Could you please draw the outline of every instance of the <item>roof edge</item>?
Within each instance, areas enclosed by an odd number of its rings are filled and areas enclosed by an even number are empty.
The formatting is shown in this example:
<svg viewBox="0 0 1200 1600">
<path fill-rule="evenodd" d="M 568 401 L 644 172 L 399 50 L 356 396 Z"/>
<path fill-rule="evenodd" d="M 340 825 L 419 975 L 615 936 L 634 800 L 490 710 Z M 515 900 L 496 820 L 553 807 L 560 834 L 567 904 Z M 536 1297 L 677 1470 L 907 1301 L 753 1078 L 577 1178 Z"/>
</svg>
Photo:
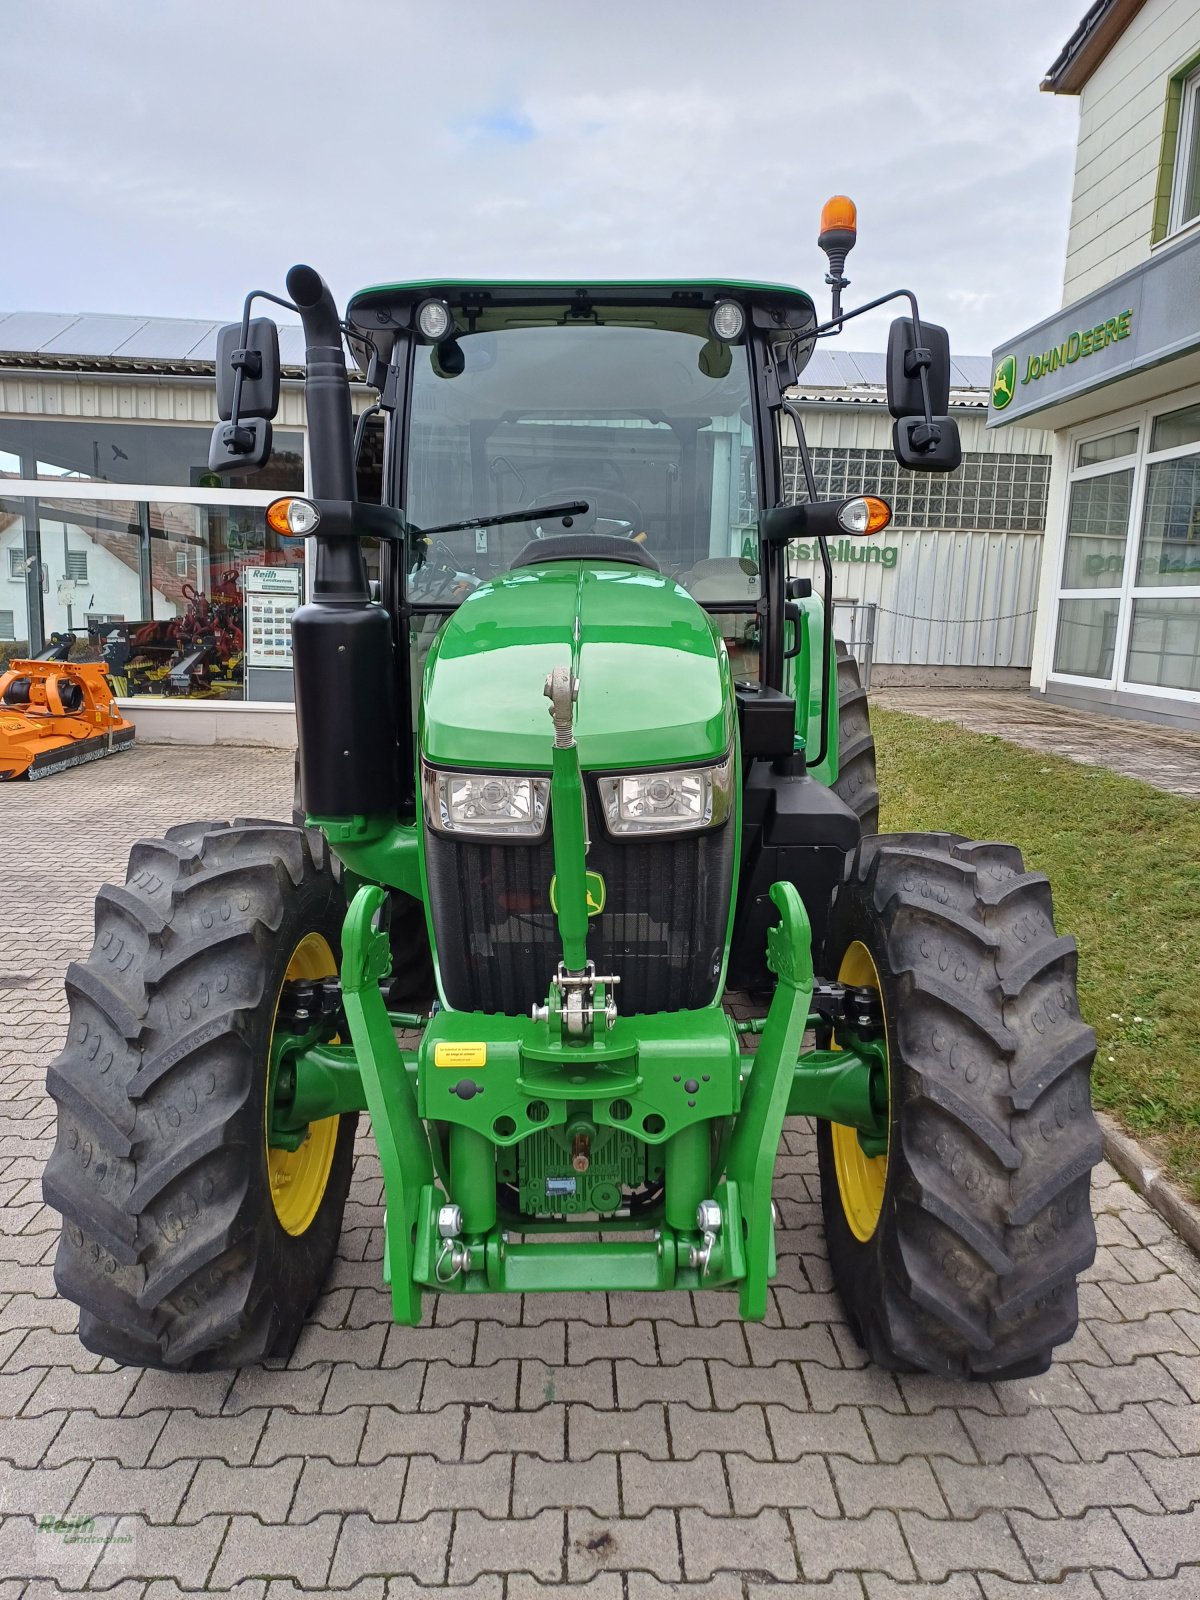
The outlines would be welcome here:
<svg viewBox="0 0 1200 1600">
<path fill-rule="evenodd" d="M 1079 95 L 1087 83 L 1144 5 L 1146 0 L 1095 0 L 1048 70 L 1040 85 L 1041 92 L 1065 95 Z"/>
</svg>

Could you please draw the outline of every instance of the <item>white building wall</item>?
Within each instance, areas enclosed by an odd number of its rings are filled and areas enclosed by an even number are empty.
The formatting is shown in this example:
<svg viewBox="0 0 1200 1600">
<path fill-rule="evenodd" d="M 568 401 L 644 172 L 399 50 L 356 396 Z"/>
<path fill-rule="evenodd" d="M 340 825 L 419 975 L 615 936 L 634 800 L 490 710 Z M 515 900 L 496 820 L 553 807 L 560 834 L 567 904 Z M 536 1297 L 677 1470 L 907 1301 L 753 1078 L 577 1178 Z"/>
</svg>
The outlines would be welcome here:
<svg viewBox="0 0 1200 1600">
<path fill-rule="evenodd" d="M 1200 0 L 1148 0 L 1083 88 L 1062 304 L 1078 300 L 1149 257 L 1168 85 L 1171 76 L 1200 51 Z"/>
<path fill-rule="evenodd" d="M 107 376 L 93 380 L 75 374 L 44 372 L 4 372 L 0 372 L 0 414 L 19 416 L 53 416 L 68 419 L 95 418 L 213 426 L 217 422 L 215 384 L 211 377 L 155 377 L 141 374 L 122 380 Z M 282 383 L 280 406 L 274 425 L 278 430 L 304 427 L 303 383 L 296 380 Z"/>
</svg>

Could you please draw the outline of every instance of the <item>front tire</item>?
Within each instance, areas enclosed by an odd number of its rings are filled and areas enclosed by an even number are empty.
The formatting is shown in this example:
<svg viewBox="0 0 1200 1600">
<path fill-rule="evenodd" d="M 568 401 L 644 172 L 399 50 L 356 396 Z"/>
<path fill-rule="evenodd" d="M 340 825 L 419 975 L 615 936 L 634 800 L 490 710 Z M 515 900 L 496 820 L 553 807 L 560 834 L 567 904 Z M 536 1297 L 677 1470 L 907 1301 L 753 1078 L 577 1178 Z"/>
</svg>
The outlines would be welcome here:
<svg viewBox="0 0 1200 1600">
<path fill-rule="evenodd" d="M 64 1218 L 54 1271 L 57 1290 L 80 1306 L 80 1337 L 86 1348 L 125 1364 L 183 1369 L 232 1368 L 290 1351 L 325 1278 L 337 1245 L 351 1172 L 356 1113 L 315 1124 L 295 1155 L 266 1147 L 267 1071 L 277 1003 L 285 979 L 336 974 L 344 901 L 319 833 L 274 822 L 186 824 L 133 847 L 125 887 L 102 887 L 97 899 L 95 943 L 87 962 L 71 964 L 66 981 L 70 1012 L 67 1041 L 46 1080 L 58 1107 L 57 1139 L 44 1176 L 44 1197 Z"/>
<path fill-rule="evenodd" d="M 887 1155 L 863 1160 L 854 1130 L 818 1125 L 818 1153 L 826 1236 L 835 1282 L 856 1335 L 878 1365 L 986 1380 L 1022 1377 L 1046 1371 L 1055 1347 L 1073 1336 L 1078 1322 L 1076 1278 L 1094 1258 L 1096 1239 L 1089 1204 L 1089 1173 L 1101 1154 L 1100 1133 L 1091 1109 L 1089 1078 L 1096 1037 L 1078 1016 L 1075 941 L 1056 936 L 1048 880 L 1025 868 L 1016 848 L 940 834 L 864 838 L 835 904 L 825 971 L 881 990 L 889 1063 L 890 1113 Z"/>
</svg>

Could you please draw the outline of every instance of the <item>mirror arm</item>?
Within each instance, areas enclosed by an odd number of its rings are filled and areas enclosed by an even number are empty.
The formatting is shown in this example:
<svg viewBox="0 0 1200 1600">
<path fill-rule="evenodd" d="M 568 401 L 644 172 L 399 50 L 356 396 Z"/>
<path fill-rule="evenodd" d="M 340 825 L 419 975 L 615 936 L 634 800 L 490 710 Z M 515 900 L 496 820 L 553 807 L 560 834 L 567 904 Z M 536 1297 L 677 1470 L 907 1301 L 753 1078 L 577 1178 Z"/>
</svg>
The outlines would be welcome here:
<svg viewBox="0 0 1200 1600">
<path fill-rule="evenodd" d="M 844 322 L 876 309 L 897 298 L 908 299 L 917 349 L 924 352 L 926 359 L 919 361 L 918 372 L 924 411 L 924 423 L 929 432 L 923 442 L 936 443 L 941 437 L 941 431 L 934 422 L 928 383 L 928 352 L 924 350 L 922 329 L 917 301 L 914 293 L 907 289 L 900 289 L 881 296 L 818 326 L 814 331 L 815 338 L 841 332 Z"/>
<path fill-rule="evenodd" d="M 805 477 L 807 490 L 810 501 L 816 501 L 818 497 L 811 457 L 803 425 L 802 415 L 797 405 L 792 401 L 785 398 L 782 402 L 782 409 L 791 418 L 796 435 L 799 453 Z"/>
</svg>

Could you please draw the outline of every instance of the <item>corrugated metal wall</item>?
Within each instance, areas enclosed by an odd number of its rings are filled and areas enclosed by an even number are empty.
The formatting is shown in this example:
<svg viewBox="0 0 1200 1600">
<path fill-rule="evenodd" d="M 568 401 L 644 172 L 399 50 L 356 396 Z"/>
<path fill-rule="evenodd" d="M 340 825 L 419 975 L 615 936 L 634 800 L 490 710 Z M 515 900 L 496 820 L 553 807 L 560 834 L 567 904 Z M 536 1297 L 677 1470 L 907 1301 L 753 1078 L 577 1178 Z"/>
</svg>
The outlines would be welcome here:
<svg viewBox="0 0 1200 1600">
<path fill-rule="evenodd" d="M 940 527 L 892 529 L 872 540 L 840 540 L 833 545 L 834 598 L 875 603 L 874 661 L 878 665 L 1029 669 L 1043 533 Z M 801 403 L 807 440 L 814 450 L 891 450 L 891 419 L 882 405 L 856 408 Z M 1001 435 L 985 432 L 982 409 L 978 415 L 957 411 L 964 453 L 1036 456 L 1049 455 L 1049 436 L 1040 430 L 1012 428 Z M 824 584 L 819 560 L 803 558 L 793 546 L 793 571 L 812 577 L 818 593 Z M 862 620 L 855 618 L 855 635 L 861 638 Z M 838 632 L 846 634 L 848 618 L 842 617 Z"/>
</svg>

